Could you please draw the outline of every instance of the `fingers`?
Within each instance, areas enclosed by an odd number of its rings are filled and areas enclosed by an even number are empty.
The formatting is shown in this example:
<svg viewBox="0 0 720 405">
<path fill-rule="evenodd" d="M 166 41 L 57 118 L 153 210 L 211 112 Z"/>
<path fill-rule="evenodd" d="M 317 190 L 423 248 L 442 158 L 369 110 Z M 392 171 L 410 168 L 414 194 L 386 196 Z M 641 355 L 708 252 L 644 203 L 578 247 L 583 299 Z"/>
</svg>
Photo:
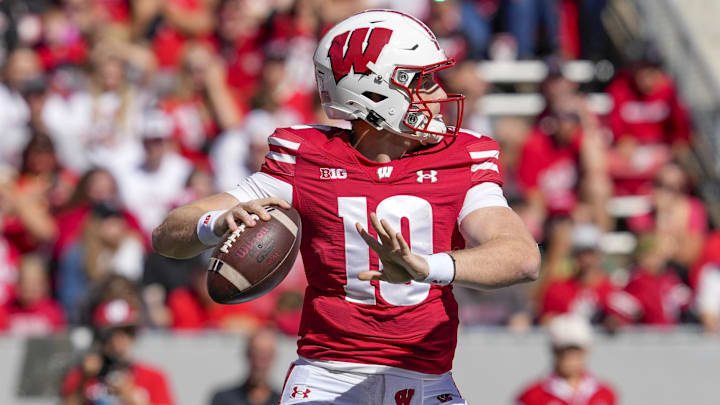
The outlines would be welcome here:
<svg viewBox="0 0 720 405">
<path fill-rule="evenodd" d="M 249 213 L 253 213 L 257 215 L 257 216 L 264 221 L 268 221 L 272 218 L 267 212 L 264 206 L 267 199 L 262 199 L 258 200 L 255 200 L 244 203 L 243 208 Z M 254 222 L 252 225 L 248 224 L 248 226 L 255 226 Z"/>
<path fill-rule="evenodd" d="M 377 271 L 366 271 L 358 274 L 358 279 L 365 281 L 379 280 L 386 281 L 385 278 L 384 273 Z"/>
<path fill-rule="evenodd" d="M 385 230 L 383 226 L 378 219 L 377 215 L 374 212 L 370 214 L 370 221 L 372 226 L 375 230 L 378 235 L 381 239 L 383 243 L 389 243 L 390 239 L 389 235 Z"/>
<path fill-rule="evenodd" d="M 376 213 L 371 213 L 370 216 L 371 223 L 376 232 L 380 238 L 383 244 L 387 246 L 388 249 L 395 251 L 399 251 L 400 247 L 398 242 L 394 236 L 395 232 L 386 220 L 378 220 Z"/>
<path fill-rule="evenodd" d="M 382 245 L 372 236 L 364 229 L 360 223 L 356 223 L 356 229 L 368 246 L 372 249 L 378 254 L 382 249 Z"/>
<path fill-rule="evenodd" d="M 291 208 L 291 205 L 286 201 L 282 199 L 275 197 L 267 197 L 269 198 L 265 198 L 257 200 L 256 200 L 260 205 L 265 206 L 279 206 L 282 208 L 287 209 Z"/>
<path fill-rule="evenodd" d="M 223 223 L 233 232 L 238 229 L 238 221 L 248 227 L 254 227 L 258 219 L 268 222 L 271 218 L 266 209 L 267 206 L 278 206 L 288 210 L 291 206 L 289 203 L 282 199 L 274 197 L 269 197 L 241 203 L 234 207 L 225 214 Z M 215 232 L 220 234 L 224 233 L 225 229 L 217 229 L 222 232 Z"/>
<path fill-rule="evenodd" d="M 233 209 L 227 211 L 224 215 L 224 222 L 229 230 L 233 231 L 233 232 L 237 230 L 238 226 L 235 220 L 235 215 L 233 211 Z M 225 229 L 220 228 L 220 233 L 215 230 L 216 236 L 217 234 L 221 235 L 224 234 Z M 217 221 L 220 222 L 222 221 Z"/>
<path fill-rule="evenodd" d="M 388 235 L 394 235 L 391 237 L 389 237 L 389 241 L 393 251 L 398 252 L 396 251 L 400 251 L 400 247 L 399 243 L 397 239 L 397 235 L 401 233 L 396 233 L 390 225 L 385 220 L 381 220 L 381 224 Z"/>
<path fill-rule="evenodd" d="M 396 238 L 400 248 L 402 254 L 405 255 L 412 253 L 410 247 L 400 232 L 397 232 L 395 235 Z"/>
<path fill-rule="evenodd" d="M 264 221 L 268 221 L 272 218 L 267 212 L 266 207 L 271 206 L 280 206 L 281 208 L 288 209 L 291 207 L 289 203 L 279 198 L 275 197 L 270 197 L 254 200 L 241 204 L 247 212 L 256 214 L 258 217 Z M 248 225 L 253 227 L 254 225 Z"/>
</svg>

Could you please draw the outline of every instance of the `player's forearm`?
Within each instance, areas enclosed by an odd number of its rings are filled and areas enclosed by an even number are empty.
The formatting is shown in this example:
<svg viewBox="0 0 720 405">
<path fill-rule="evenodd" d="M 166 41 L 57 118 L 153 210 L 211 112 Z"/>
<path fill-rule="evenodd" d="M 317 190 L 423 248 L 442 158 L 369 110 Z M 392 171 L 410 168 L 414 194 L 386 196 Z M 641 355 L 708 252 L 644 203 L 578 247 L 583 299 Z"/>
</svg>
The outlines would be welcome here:
<svg viewBox="0 0 720 405">
<path fill-rule="evenodd" d="M 211 212 L 226 211 L 211 215 L 217 218 L 224 217 L 220 220 L 210 220 L 208 227 L 212 227 L 211 232 L 219 236 L 228 230 L 228 221 L 232 222 L 234 227 L 237 227 L 236 221 L 232 219 L 235 215 L 237 220 L 247 223 L 250 219 L 250 214 L 260 215 L 265 212 L 262 206 L 267 205 L 281 205 L 289 209 L 289 205 L 277 198 L 256 199 L 252 191 L 247 191 L 244 199 L 245 203 L 239 204 L 237 199 L 229 193 L 220 193 L 191 203 L 171 211 L 161 225 L 153 230 L 152 240 L 154 250 L 164 256 L 181 259 L 194 257 L 210 247 L 202 243 L 198 235 L 198 221 L 205 215 Z"/>
<path fill-rule="evenodd" d="M 507 235 L 485 242 L 480 246 L 452 252 L 456 262 L 456 273 L 454 283 L 480 289 L 490 289 L 502 287 L 518 283 L 536 280 L 539 276 L 540 256 L 537 246 L 534 241 L 523 238 Z"/>
<path fill-rule="evenodd" d="M 153 230 L 152 237 L 153 249 L 158 253 L 164 256 L 173 258 L 182 259 L 193 257 L 197 255 L 208 248 L 199 239 L 196 232 L 196 226 L 199 219 L 205 212 L 201 208 L 191 205 L 181 207 L 177 208 L 169 213 L 163 223 Z"/>
</svg>

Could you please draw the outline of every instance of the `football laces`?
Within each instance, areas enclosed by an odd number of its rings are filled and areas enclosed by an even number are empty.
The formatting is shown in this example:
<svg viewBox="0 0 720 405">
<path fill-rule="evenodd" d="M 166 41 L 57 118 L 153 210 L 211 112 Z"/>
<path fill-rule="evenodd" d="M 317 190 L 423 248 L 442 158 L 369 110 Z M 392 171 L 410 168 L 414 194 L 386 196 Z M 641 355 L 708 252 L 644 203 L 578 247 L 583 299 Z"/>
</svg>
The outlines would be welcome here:
<svg viewBox="0 0 720 405">
<path fill-rule="evenodd" d="M 220 252 L 227 254 L 229 253 L 229 249 L 234 243 L 236 241 L 240 234 L 244 232 L 246 228 L 246 224 L 242 223 L 236 230 L 232 232 L 230 236 L 228 237 L 220 248 Z M 256 221 L 260 220 L 259 216 L 255 214 L 251 214 L 251 218 Z"/>
</svg>

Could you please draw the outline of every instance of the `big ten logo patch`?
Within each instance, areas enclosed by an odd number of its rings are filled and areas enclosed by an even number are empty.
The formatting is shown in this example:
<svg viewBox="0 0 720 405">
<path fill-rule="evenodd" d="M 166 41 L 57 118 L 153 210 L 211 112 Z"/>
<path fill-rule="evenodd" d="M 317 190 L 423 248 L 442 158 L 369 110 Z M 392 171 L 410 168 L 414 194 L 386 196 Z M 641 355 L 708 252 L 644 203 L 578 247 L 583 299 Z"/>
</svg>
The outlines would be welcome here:
<svg viewBox="0 0 720 405">
<path fill-rule="evenodd" d="M 413 396 L 415 391 L 414 389 L 404 389 L 397 391 L 394 397 L 395 401 L 396 401 L 396 405 L 410 405 Z"/>
<path fill-rule="evenodd" d="M 339 179 L 347 179 L 347 173 L 346 169 L 338 168 L 320 168 L 320 179 L 324 180 Z"/>
</svg>

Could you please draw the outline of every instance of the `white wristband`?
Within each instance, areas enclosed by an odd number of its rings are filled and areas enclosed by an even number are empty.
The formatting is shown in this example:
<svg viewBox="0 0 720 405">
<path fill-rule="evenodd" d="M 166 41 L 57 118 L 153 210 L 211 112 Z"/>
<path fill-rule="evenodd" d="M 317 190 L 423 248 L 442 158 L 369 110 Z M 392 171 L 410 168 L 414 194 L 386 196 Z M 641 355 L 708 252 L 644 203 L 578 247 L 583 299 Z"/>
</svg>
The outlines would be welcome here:
<svg viewBox="0 0 720 405">
<path fill-rule="evenodd" d="M 219 217 L 227 211 L 225 210 L 220 210 L 216 211 L 211 211 L 202 215 L 198 221 L 197 226 L 197 235 L 199 240 L 206 246 L 215 246 L 220 242 L 221 238 L 214 233 L 214 224 Z"/>
<path fill-rule="evenodd" d="M 455 262 L 451 255 L 447 253 L 439 253 L 431 255 L 425 257 L 428 263 L 429 269 L 429 274 L 422 282 L 439 285 L 449 285 L 454 281 L 456 269 L 455 268 Z"/>
</svg>

